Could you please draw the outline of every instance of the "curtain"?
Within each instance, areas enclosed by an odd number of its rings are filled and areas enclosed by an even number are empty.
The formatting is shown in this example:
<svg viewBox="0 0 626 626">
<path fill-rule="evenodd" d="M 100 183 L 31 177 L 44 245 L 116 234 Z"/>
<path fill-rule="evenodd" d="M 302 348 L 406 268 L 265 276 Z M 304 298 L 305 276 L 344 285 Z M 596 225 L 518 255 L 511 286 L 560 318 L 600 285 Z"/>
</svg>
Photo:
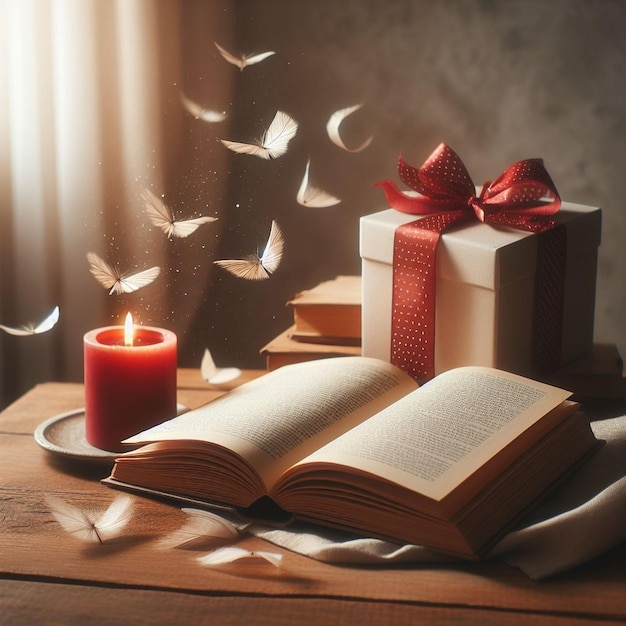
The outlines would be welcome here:
<svg viewBox="0 0 626 626">
<path fill-rule="evenodd" d="M 124 310 L 132 308 L 140 323 L 174 326 L 177 332 L 186 333 L 186 310 L 194 310 L 198 296 L 185 299 L 172 320 L 172 294 L 182 288 L 166 277 L 136 294 L 120 297 L 110 296 L 90 274 L 85 253 L 93 251 L 123 271 L 158 265 L 165 269 L 172 265 L 172 252 L 168 240 L 148 227 L 140 195 L 145 186 L 160 194 L 176 191 L 185 116 L 180 103 L 181 74 L 179 24 L 180 0 L 0 0 L 0 324 L 16 326 L 39 321 L 58 304 L 61 318 L 53 331 L 19 338 L 0 332 L 0 402 L 4 405 L 37 383 L 50 380 L 82 380 L 82 336 L 87 329 L 118 323 Z M 204 282 L 208 270 L 203 269 L 198 277 Z"/>
</svg>

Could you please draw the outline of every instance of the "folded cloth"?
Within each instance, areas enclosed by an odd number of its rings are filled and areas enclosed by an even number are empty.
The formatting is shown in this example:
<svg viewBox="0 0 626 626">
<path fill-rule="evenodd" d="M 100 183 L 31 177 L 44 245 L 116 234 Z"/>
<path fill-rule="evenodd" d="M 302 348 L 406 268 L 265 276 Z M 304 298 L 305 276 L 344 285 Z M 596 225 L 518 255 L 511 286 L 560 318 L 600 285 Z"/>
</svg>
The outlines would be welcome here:
<svg viewBox="0 0 626 626">
<path fill-rule="evenodd" d="M 606 441 L 605 445 L 537 506 L 510 532 L 492 548 L 487 558 L 498 559 L 518 567 L 532 579 L 541 580 L 585 562 L 626 540 L 626 416 L 592 422 L 592 428 L 597 438 Z M 282 547 L 321 561 L 345 564 L 382 564 L 420 562 L 452 562 L 454 558 L 417 545 L 400 545 L 376 539 L 360 537 L 310 524 L 294 524 L 285 529 L 275 529 L 253 524 L 246 529 L 253 534 Z"/>
</svg>

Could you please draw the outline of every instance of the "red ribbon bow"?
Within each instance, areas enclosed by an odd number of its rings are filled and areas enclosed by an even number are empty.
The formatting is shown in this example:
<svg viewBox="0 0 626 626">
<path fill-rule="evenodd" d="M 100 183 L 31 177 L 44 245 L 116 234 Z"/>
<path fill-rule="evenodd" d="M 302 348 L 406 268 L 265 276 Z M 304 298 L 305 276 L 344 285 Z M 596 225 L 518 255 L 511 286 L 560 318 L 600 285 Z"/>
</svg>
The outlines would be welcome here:
<svg viewBox="0 0 626 626">
<path fill-rule="evenodd" d="M 398 162 L 399 179 L 420 195 L 412 197 L 401 192 L 392 181 L 388 180 L 374 184 L 383 187 L 389 206 L 399 211 L 419 215 L 446 212 L 461 212 L 463 216 L 473 212 L 480 221 L 493 224 L 504 224 L 530 231 L 544 230 L 554 225 L 536 218 L 551 215 L 559 211 L 561 203 L 557 190 L 541 159 L 529 159 L 520 161 L 510 166 L 493 182 L 484 184 L 480 193 L 477 197 L 475 187 L 464 164 L 458 155 L 444 143 L 441 143 L 419 169 L 409 166 L 400 155 Z"/>
<path fill-rule="evenodd" d="M 435 303 L 435 273 L 436 250 L 441 233 L 461 219 L 473 216 L 488 224 L 499 224 L 543 234 L 538 246 L 538 267 L 535 284 L 533 347 L 534 364 L 539 369 L 552 369 L 560 357 L 560 327 L 562 312 L 562 295 L 555 286 L 563 282 L 565 255 L 565 230 L 547 217 L 559 211 L 561 202 L 555 186 L 541 159 L 530 159 L 517 162 L 506 169 L 493 183 L 485 183 L 478 197 L 468 172 L 458 155 L 442 142 L 419 169 L 406 164 L 401 155 L 398 161 L 399 179 L 420 195 L 408 195 L 400 191 L 392 181 L 387 180 L 374 184 L 383 188 L 390 207 L 402 212 L 426 216 L 421 219 L 402 225 L 396 229 L 394 241 L 391 347 L 391 361 L 422 382 L 434 377 Z"/>
</svg>

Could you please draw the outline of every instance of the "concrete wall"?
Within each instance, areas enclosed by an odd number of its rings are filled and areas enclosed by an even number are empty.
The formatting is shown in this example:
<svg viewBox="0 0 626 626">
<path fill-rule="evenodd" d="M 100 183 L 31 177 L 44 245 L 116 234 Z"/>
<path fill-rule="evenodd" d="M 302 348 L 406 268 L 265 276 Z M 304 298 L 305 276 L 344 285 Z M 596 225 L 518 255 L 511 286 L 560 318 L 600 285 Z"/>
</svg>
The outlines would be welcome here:
<svg viewBox="0 0 626 626">
<path fill-rule="evenodd" d="M 231 134 L 228 139 L 245 140 L 257 136 L 279 108 L 297 118 L 301 127 L 287 154 L 273 162 L 233 154 L 228 172 L 231 191 L 219 200 L 230 206 L 217 252 L 223 258 L 250 251 L 263 244 L 272 218 L 282 225 L 287 241 L 283 264 L 272 279 L 256 285 L 235 280 L 215 269 L 200 309 L 181 345 L 183 363 L 197 364 L 205 345 L 211 345 L 220 359 L 259 366 L 258 348 L 289 324 L 291 314 L 283 305 L 294 293 L 337 274 L 359 272 L 358 217 L 386 207 L 382 192 L 370 184 L 385 178 L 397 179 L 396 162 L 399 152 L 412 164 L 419 165 L 442 140 L 461 155 L 477 185 L 496 176 L 509 164 L 523 158 L 542 157 L 564 200 L 603 207 L 603 238 L 600 251 L 595 340 L 614 342 L 626 354 L 626 253 L 626 211 L 623 187 L 626 151 L 626 3 L 615 0 L 412 0 L 318 0 L 311 2 L 280 0 L 239 0 L 226 9 L 232 16 L 233 34 L 221 32 L 207 12 L 205 2 L 194 0 L 182 3 L 185 19 L 203 23 L 187 43 L 182 62 L 194 71 L 185 77 L 191 84 L 203 70 L 198 54 L 209 64 L 216 62 L 213 41 L 228 37 L 228 45 L 241 52 L 277 51 L 275 56 L 236 75 L 232 100 L 221 104 L 231 113 L 231 126 L 206 132 Z M 326 119 L 334 110 L 358 103 L 365 105 L 344 127 L 346 141 L 355 144 L 371 133 L 375 139 L 368 149 L 355 155 L 343 152 L 330 143 L 325 132 Z M 295 195 L 309 156 L 313 183 L 342 198 L 342 204 L 328 209 L 307 209 L 296 204 Z M 225 149 L 207 135 L 206 151 Z"/>
</svg>

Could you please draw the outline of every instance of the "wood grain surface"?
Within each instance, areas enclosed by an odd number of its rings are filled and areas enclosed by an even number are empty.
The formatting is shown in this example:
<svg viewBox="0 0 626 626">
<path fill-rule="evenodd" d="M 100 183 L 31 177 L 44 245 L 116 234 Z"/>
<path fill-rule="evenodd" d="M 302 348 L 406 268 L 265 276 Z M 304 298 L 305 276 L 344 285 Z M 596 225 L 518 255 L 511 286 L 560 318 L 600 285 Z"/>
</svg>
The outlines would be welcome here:
<svg viewBox="0 0 626 626">
<path fill-rule="evenodd" d="M 284 553 L 283 565 L 279 570 L 261 562 L 241 561 L 216 569 L 202 568 L 195 560 L 203 551 L 159 549 L 157 542 L 166 533 L 181 525 L 185 515 L 170 504 L 134 495 L 134 514 L 127 532 L 119 539 L 103 545 L 85 545 L 64 532 L 50 514 L 43 498 L 51 493 L 79 506 L 103 510 L 117 493 L 99 482 L 109 469 L 63 461 L 36 445 L 32 432 L 44 419 L 82 406 L 83 389 L 81 384 L 48 383 L 37 386 L 0 414 L 0 624 L 87 623 L 93 624 L 257 623 L 286 624 L 355 623 L 364 624 L 438 623 L 455 624 L 510 624 L 514 623 L 567 624 L 573 619 L 590 624 L 626 620 L 626 546 L 618 548 L 591 563 L 541 583 L 531 581 L 518 570 L 498 562 L 386 567 L 344 567 L 322 563 L 282 550 L 255 537 L 243 537 L 238 545 L 246 548 L 278 551 Z M 193 408 L 224 393 L 206 384 L 195 370 L 179 371 L 179 402 Z M 246 381 L 261 372 L 245 372 Z"/>
</svg>

